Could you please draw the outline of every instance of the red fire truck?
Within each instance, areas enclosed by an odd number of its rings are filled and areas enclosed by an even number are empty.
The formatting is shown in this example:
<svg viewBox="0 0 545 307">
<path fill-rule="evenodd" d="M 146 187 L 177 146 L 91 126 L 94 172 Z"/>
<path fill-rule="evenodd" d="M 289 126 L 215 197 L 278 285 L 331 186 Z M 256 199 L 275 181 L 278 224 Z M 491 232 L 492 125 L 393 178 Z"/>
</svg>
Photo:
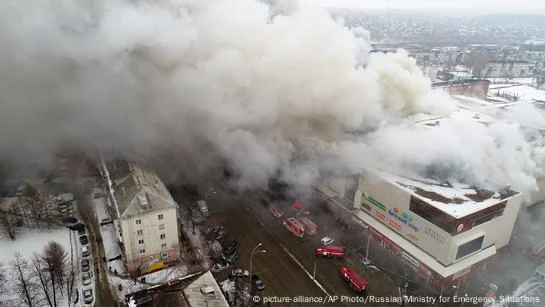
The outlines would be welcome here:
<svg viewBox="0 0 545 307">
<path fill-rule="evenodd" d="M 344 255 L 344 249 L 343 247 L 331 246 L 324 246 L 317 248 L 316 253 L 318 256 L 333 257 L 343 257 Z"/>
<path fill-rule="evenodd" d="M 299 217 L 298 220 L 304 225 L 305 233 L 309 235 L 313 235 L 317 233 L 318 231 L 318 226 L 312 222 L 309 218 L 305 217 Z"/>
<path fill-rule="evenodd" d="M 368 283 L 363 277 L 362 277 L 352 269 L 347 267 L 342 267 L 340 270 L 341 276 L 348 282 L 349 282 L 354 291 L 358 292 L 362 292 L 367 289 Z"/>
<path fill-rule="evenodd" d="M 283 223 L 284 227 L 298 237 L 303 237 L 305 232 L 305 228 L 303 224 L 300 221 L 293 217 L 291 217 L 286 219 Z"/>
<path fill-rule="evenodd" d="M 300 215 L 308 215 L 310 214 L 310 210 L 309 209 L 305 204 L 298 200 L 297 200 L 293 203 L 292 208 Z"/>
<path fill-rule="evenodd" d="M 281 218 L 284 214 L 284 213 L 277 205 L 273 203 L 269 203 L 268 210 L 273 216 L 277 218 Z"/>
</svg>

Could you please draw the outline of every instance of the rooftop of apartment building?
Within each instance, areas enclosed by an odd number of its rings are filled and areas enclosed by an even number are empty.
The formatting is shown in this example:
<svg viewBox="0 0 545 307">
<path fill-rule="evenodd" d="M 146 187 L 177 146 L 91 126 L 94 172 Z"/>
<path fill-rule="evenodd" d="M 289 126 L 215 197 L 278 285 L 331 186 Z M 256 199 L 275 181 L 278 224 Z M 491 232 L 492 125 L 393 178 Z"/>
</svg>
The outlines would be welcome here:
<svg viewBox="0 0 545 307">
<path fill-rule="evenodd" d="M 114 195 L 118 208 L 120 218 L 140 215 L 150 211 L 153 211 L 176 207 L 176 203 L 164 184 L 154 171 L 153 171 L 130 162 L 120 161 L 114 161 L 107 166 L 110 173 L 113 184 Z"/>
</svg>

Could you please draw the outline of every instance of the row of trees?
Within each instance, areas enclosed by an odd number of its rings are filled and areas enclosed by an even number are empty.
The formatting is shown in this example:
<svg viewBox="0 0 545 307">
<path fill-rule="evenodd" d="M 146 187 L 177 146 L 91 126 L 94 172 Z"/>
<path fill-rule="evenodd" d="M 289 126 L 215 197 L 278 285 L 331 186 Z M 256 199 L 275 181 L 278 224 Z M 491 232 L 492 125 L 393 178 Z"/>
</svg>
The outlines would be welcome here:
<svg viewBox="0 0 545 307">
<path fill-rule="evenodd" d="M 70 301 L 74 284 L 74 271 L 72 262 L 68 258 L 67 253 L 59 243 L 51 241 L 44 248 L 41 254 L 36 253 L 29 259 L 25 259 L 20 253 L 16 253 L 14 260 L 11 261 L 8 266 L 5 265 L 1 268 L 0 279 L 4 279 L 1 283 L 9 285 L 9 289 L 4 289 L 4 291 L 10 291 L 15 301 L 10 303 L 10 305 L 34 307 L 43 306 L 55 307 L 60 306 L 61 298 L 68 298 L 68 306 L 70 306 Z M 5 274 L 5 270 L 11 270 L 11 274 Z M 11 276 L 11 281 L 5 278 L 9 275 Z"/>
<path fill-rule="evenodd" d="M 41 228 L 45 226 L 49 228 L 56 222 L 55 213 L 53 207 L 55 204 L 55 200 L 49 195 L 45 193 L 42 193 L 33 186 L 29 184 L 25 184 L 22 194 L 18 196 L 18 200 L 0 209 L 0 228 L 10 239 L 15 240 L 18 228 L 25 226 Z"/>
</svg>

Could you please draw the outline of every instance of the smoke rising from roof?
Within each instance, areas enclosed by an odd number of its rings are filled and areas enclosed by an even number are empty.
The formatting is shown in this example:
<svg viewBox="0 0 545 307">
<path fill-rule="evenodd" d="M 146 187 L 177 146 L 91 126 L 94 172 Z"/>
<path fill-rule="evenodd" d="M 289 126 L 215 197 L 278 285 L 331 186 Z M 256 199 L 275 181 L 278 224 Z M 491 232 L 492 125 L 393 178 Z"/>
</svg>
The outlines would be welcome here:
<svg viewBox="0 0 545 307">
<path fill-rule="evenodd" d="M 361 29 L 351 30 L 336 22 L 324 11 L 314 8 L 300 8 L 280 0 L 264 2 L 249 0 L 75 1 L 5 0 L 0 5 L 0 96 L 1 115 L 0 152 L 3 157 L 48 157 L 64 143 L 111 152 L 128 158 L 144 160 L 164 151 L 174 154 L 173 161 L 204 172 L 226 161 L 240 176 L 239 184 L 246 186 L 263 185 L 280 171 L 286 181 L 303 185 L 311 183 L 321 171 L 344 172 L 370 163 L 415 158 L 415 167 L 444 163 L 461 166 L 460 179 L 481 180 L 493 176 L 505 180 L 528 180 L 529 160 L 518 148 L 525 146 L 513 127 L 452 127 L 439 132 L 420 132 L 392 124 L 416 113 L 448 114 L 454 105 L 444 93 L 431 90 L 428 80 L 404 51 L 393 54 L 369 54 L 369 34 Z M 368 140 L 353 138 L 353 131 L 376 131 Z M 498 145 L 495 138 L 506 141 Z"/>
</svg>

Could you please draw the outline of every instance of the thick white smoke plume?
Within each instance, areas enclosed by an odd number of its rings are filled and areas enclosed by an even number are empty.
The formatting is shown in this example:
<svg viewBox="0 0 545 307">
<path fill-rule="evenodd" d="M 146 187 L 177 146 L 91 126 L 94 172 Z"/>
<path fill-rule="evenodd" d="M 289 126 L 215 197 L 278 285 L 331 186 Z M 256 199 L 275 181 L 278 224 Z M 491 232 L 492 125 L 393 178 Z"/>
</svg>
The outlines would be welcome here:
<svg viewBox="0 0 545 307">
<path fill-rule="evenodd" d="M 422 169 L 430 165 L 460 166 L 458 179 L 479 182 L 487 178 L 504 183 L 514 180 L 531 181 L 531 166 L 524 142 L 513 126 L 481 127 L 448 127 L 439 132 L 408 130 L 397 124 L 409 115 L 424 113 L 441 115 L 450 113 L 452 103 L 445 94 L 430 89 L 428 80 L 406 54 L 369 54 L 368 33 L 361 29 L 350 30 L 337 23 L 324 11 L 311 8 L 300 8 L 285 1 L 228 0 L 98 1 L 64 1 L 6 0 L 0 4 L 0 99 L 1 114 L 0 151 L 4 157 L 42 157 L 50 155 L 63 143 L 113 152 L 125 157 L 145 159 L 165 150 L 176 154 L 173 160 L 180 165 L 195 166 L 204 173 L 212 164 L 228 163 L 239 175 L 241 185 L 263 185 L 280 171 L 285 180 L 307 185 L 322 171 L 355 171 L 361 166 L 382 161 L 406 166 L 405 159 L 415 158 L 412 165 Z M 371 136 L 363 134 L 375 130 Z"/>
</svg>

